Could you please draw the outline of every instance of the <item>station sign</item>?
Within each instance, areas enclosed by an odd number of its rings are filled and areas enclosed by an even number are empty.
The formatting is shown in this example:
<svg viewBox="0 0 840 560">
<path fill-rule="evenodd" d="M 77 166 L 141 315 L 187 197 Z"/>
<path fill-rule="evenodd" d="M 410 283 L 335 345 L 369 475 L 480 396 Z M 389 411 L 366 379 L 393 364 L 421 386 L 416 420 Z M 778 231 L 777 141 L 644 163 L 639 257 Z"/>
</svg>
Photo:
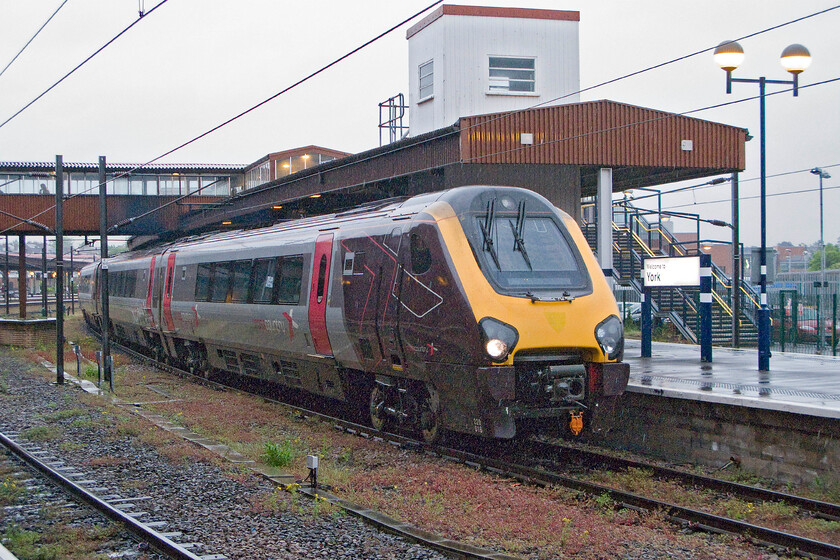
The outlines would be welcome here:
<svg viewBox="0 0 840 560">
<path fill-rule="evenodd" d="M 644 261 L 643 279 L 645 287 L 700 286 L 700 256 L 693 257 L 677 257 L 649 258 Z"/>
</svg>

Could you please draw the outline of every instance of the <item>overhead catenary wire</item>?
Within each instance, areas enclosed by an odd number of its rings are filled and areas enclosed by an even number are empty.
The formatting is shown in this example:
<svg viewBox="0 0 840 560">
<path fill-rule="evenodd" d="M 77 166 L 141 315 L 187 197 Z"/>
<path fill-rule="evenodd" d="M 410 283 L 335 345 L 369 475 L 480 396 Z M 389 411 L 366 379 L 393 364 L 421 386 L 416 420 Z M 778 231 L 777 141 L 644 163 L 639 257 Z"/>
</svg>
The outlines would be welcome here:
<svg viewBox="0 0 840 560">
<path fill-rule="evenodd" d="M 143 18 L 139 17 L 99 48 L 44 91 L 0 124 L 0 129 L 22 113 L 56 87 L 118 39 L 136 25 Z M 148 16 L 169 0 L 162 0 L 144 15 Z"/>
<path fill-rule="evenodd" d="M 391 33 L 430 9 L 443 2 L 443 0 L 437 0 L 425 8 L 396 24 L 390 28 L 301 79 L 269 97 L 208 130 L 170 150 L 113 178 L 112 181 L 118 178 L 127 176 L 134 171 L 150 165 L 171 154 L 230 124 L 240 118 L 252 112 L 280 96 L 297 87 L 353 55 L 375 42 Z M 69 196 L 68 200 L 74 197 L 91 191 L 99 187 L 92 187 L 82 192 Z M 30 219 L 37 217 L 55 208 L 54 205 L 38 213 Z M 1 235 L 20 225 L 20 223 L 0 231 Z M 169 0 L 163 0 L 145 15 L 147 15 L 159 6 Z M 163 208 L 175 202 L 171 201 L 158 208 Z M 146 212 L 147 215 L 153 212 Z"/>
<path fill-rule="evenodd" d="M 652 118 L 598 130 L 590 131 L 576 135 L 514 148 L 509 150 L 504 150 L 461 160 L 442 165 L 413 170 L 412 173 L 427 172 L 437 168 L 459 165 L 480 159 L 508 154 L 520 151 L 530 150 L 543 146 L 581 139 L 591 136 L 613 132 L 623 129 L 677 117 L 701 112 L 755 100 L 759 96 L 753 96 L 690 110 L 679 113 L 670 113 Z M 271 201 L 237 209 L 241 211 L 256 210 L 269 207 L 279 201 Z M 393 153 L 405 148 L 400 148 L 390 152 L 381 153 L 331 169 L 331 171 L 387 154 Z M 809 87 L 824 85 L 840 81 L 839 77 L 799 87 L 800 90 Z M 382 177 L 378 179 L 368 179 L 365 183 L 373 183 L 394 177 Z M 791 91 L 790 89 L 767 94 L 767 96 L 780 94 Z M 285 185 L 305 179 L 301 177 L 285 183 Z M 333 190 L 344 190 L 352 186 L 344 186 Z M 434 138 L 440 138 L 446 136 L 442 134 Z M 258 191 L 247 192 L 246 196 Z M 332 191 L 323 191 L 323 195 Z"/>
<path fill-rule="evenodd" d="M 69 0 L 63 0 L 63 1 L 47 20 L 43 23 L 35 33 L 26 43 L 20 50 L 9 62 L 0 72 L 1 77 L 15 61 L 46 26 L 55 16 L 67 2 Z"/>
<path fill-rule="evenodd" d="M 273 100 L 293 88 L 305 82 L 372 43 L 390 33 L 421 14 L 442 2 L 442 0 L 440 0 L 425 8 L 416 14 L 410 17 L 357 48 L 288 87 L 274 95 L 203 133 L 160 155 L 155 158 L 137 166 L 130 170 L 112 179 L 115 180 L 120 177 L 124 177 L 136 170 L 154 163 L 167 156 L 207 136 Z M 544 104 L 560 100 L 564 98 L 584 92 L 650 71 L 708 52 L 717 47 L 713 46 L 648 67 L 626 74 L 551 100 L 525 108 L 502 113 L 492 120 L 505 118 L 511 115 L 529 110 Z M 735 39 L 736 40 L 742 40 L 753 37 L 824 14 L 833 10 L 840 8 L 840 4 L 832 7 L 822 10 L 791 20 L 751 33 Z M 757 98 L 753 97 L 741 100 L 719 104 L 690 111 L 676 115 L 671 115 L 665 116 L 680 116 L 721 107 Z M 448 136 L 454 134 L 461 132 L 459 131 L 445 132 L 429 140 L 432 140 Z M 382 154 L 377 154 L 377 157 L 396 152 L 405 148 L 401 147 Z M 40 212 L 33 217 L 37 217 L 53 209 L 54 206 Z M 7 232 L 21 224 L 16 224 L 0 232 L 0 234 Z M 69 199 L 94 189 L 92 188 L 72 196 L 67 198 Z M 473 125 L 473 127 L 486 125 L 487 121 L 484 122 Z M 160 4 L 156 5 L 149 13 L 168 0 L 163 0 Z M 833 81 L 840 80 L 839 78 L 820 83 L 827 83 Z M 167 206 L 173 203 L 171 201 L 164 204 Z M 262 207 L 268 206 L 268 204 L 255 206 Z M 799 89 L 803 89 L 810 86 L 802 86 Z M 145 213 L 147 215 L 154 212 L 150 211 Z M 596 131 L 593 133 L 600 133 L 604 131 Z M 353 164 L 359 163 L 359 161 L 354 161 Z M 488 157 L 487 153 L 482 157 Z M 252 191 L 250 194 L 259 191 Z M 811 86 L 818 84 L 811 84 Z"/>
</svg>

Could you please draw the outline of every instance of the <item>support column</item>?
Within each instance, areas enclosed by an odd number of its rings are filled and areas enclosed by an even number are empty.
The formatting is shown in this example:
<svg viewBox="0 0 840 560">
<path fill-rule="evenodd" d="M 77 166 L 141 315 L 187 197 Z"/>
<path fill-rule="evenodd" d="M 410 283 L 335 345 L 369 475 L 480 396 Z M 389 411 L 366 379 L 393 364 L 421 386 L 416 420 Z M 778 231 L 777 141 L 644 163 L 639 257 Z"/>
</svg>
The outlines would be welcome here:
<svg viewBox="0 0 840 560">
<path fill-rule="evenodd" d="M 47 238 L 45 234 L 42 238 L 43 243 L 42 248 L 42 264 L 41 289 L 42 311 L 43 318 L 48 316 L 48 307 L 47 290 L 48 286 L 47 273 Z"/>
<path fill-rule="evenodd" d="M 28 291 L 27 280 L 28 280 L 26 266 L 26 248 L 25 235 L 20 234 L 19 237 L 19 248 L 18 271 L 19 305 L 19 315 L 21 319 L 25 319 L 27 316 L 27 311 L 26 307 L 27 301 L 27 289 Z"/>
<path fill-rule="evenodd" d="M 10 292 L 11 286 L 9 274 L 9 249 L 8 234 L 5 237 L 5 250 L 4 273 L 5 299 L 5 311 L 6 315 L 10 315 Z"/>
<path fill-rule="evenodd" d="M 700 254 L 700 307 L 699 311 L 701 358 L 702 362 L 712 362 L 712 308 L 711 259 L 711 255 L 707 254 Z"/>
<path fill-rule="evenodd" d="M 737 349 L 740 345 L 740 323 L 741 307 L 740 302 L 742 258 L 740 250 L 739 225 L 739 176 L 737 172 L 732 174 L 731 184 L 732 192 L 732 272 L 731 276 L 732 280 L 732 298 L 731 307 L 733 315 L 732 320 L 732 346 Z"/>
<path fill-rule="evenodd" d="M 56 233 L 55 262 L 56 281 L 55 286 L 56 308 L 56 382 L 61 385 L 64 381 L 64 308 L 64 276 L 63 243 L 64 232 L 63 223 L 63 196 L 64 192 L 63 159 L 61 155 L 56 155 L 56 164 L 55 229 Z"/>
<path fill-rule="evenodd" d="M 612 247 L 613 243 L 612 230 L 612 196 L 613 188 L 611 168 L 602 168 L 598 170 L 597 183 L 597 250 L 599 263 L 611 287 L 613 283 L 613 258 Z"/>
</svg>

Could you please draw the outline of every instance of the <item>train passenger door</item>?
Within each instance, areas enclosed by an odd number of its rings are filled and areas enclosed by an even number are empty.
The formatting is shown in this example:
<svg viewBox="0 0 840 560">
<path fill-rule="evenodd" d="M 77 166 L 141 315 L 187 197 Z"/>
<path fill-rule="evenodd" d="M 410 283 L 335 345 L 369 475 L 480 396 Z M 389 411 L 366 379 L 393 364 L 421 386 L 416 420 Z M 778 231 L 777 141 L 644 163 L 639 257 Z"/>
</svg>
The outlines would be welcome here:
<svg viewBox="0 0 840 560">
<path fill-rule="evenodd" d="M 152 295 L 154 284 L 154 280 L 156 256 L 152 256 L 148 275 L 147 292 L 145 308 L 146 309 L 148 324 L 149 328 L 154 328 L 155 326 L 154 316 L 152 310 Z"/>
<path fill-rule="evenodd" d="M 318 354 L 327 355 L 332 355 L 332 351 L 326 328 L 326 311 L 328 295 L 330 264 L 332 252 L 333 234 L 322 234 L 317 237 L 313 257 L 313 268 L 312 268 L 308 315 L 310 331 L 315 350 Z"/>
<path fill-rule="evenodd" d="M 172 253 L 168 257 L 165 276 L 165 281 L 163 293 L 163 312 L 166 328 L 170 332 L 174 331 L 175 327 L 171 311 L 171 303 L 175 269 L 174 271 L 176 253 Z"/>
<path fill-rule="evenodd" d="M 165 260 L 161 254 L 161 258 L 156 260 L 152 270 L 153 274 L 151 289 L 151 306 L 152 322 L 162 331 L 164 327 L 163 323 L 162 302 L 162 297 L 164 280 L 165 266 L 164 267 Z"/>
</svg>

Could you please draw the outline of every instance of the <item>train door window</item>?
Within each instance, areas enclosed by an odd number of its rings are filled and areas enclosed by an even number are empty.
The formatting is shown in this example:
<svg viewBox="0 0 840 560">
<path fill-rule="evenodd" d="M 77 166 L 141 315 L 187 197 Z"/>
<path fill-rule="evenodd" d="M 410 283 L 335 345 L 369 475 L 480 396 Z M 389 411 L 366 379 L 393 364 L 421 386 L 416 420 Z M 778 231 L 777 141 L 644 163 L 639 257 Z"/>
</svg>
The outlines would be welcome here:
<svg viewBox="0 0 840 560">
<path fill-rule="evenodd" d="M 327 268 L 327 259 L 326 254 L 322 254 L 320 259 L 318 272 L 317 291 L 316 295 L 317 299 L 317 303 L 322 303 L 324 295 L 326 282 Z"/>
<path fill-rule="evenodd" d="M 423 274 L 429 270 L 432 262 L 431 253 L 422 238 L 418 233 L 411 233 L 410 238 L 410 253 L 412 272 L 415 274 Z"/>
<path fill-rule="evenodd" d="M 195 301 L 208 301 L 210 297 L 211 291 L 212 263 L 200 263 L 197 268 L 195 295 Z"/>
<path fill-rule="evenodd" d="M 172 272 L 167 274 L 167 279 L 166 283 L 165 294 L 169 294 L 170 299 L 171 298 L 172 292 L 173 279 L 174 273 L 175 273 L 173 268 Z"/>
<path fill-rule="evenodd" d="M 275 274 L 276 268 L 275 259 L 271 258 L 267 259 L 258 259 L 254 261 L 253 286 L 252 290 L 254 303 L 269 303 L 271 302 L 275 284 Z"/>
<path fill-rule="evenodd" d="M 231 275 L 230 274 L 230 263 L 216 263 L 214 269 L 211 292 L 211 300 L 215 302 L 225 302 L 229 292 Z"/>
<path fill-rule="evenodd" d="M 231 301 L 239 303 L 247 302 L 251 273 L 251 260 L 244 260 L 231 263 L 232 286 Z"/>
<path fill-rule="evenodd" d="M 157 307 L 159 301 L 160 295 L 160 287 L 163 283 L 164 267 L 162 266 L 158 266 L 156 272 L 156 276 L 154 282 L 153 292 L 152 297 L 152 306 Z"/>
<path fill-rule="evenodd" d="M 278 262 L 277 271 L 277 303 L 298 305 L 300 301 L 303 269 L 303 256 L 282 257 Z M 326 263 L 324 259 L 324 271 L 326 267 Z"/>
</svg>

